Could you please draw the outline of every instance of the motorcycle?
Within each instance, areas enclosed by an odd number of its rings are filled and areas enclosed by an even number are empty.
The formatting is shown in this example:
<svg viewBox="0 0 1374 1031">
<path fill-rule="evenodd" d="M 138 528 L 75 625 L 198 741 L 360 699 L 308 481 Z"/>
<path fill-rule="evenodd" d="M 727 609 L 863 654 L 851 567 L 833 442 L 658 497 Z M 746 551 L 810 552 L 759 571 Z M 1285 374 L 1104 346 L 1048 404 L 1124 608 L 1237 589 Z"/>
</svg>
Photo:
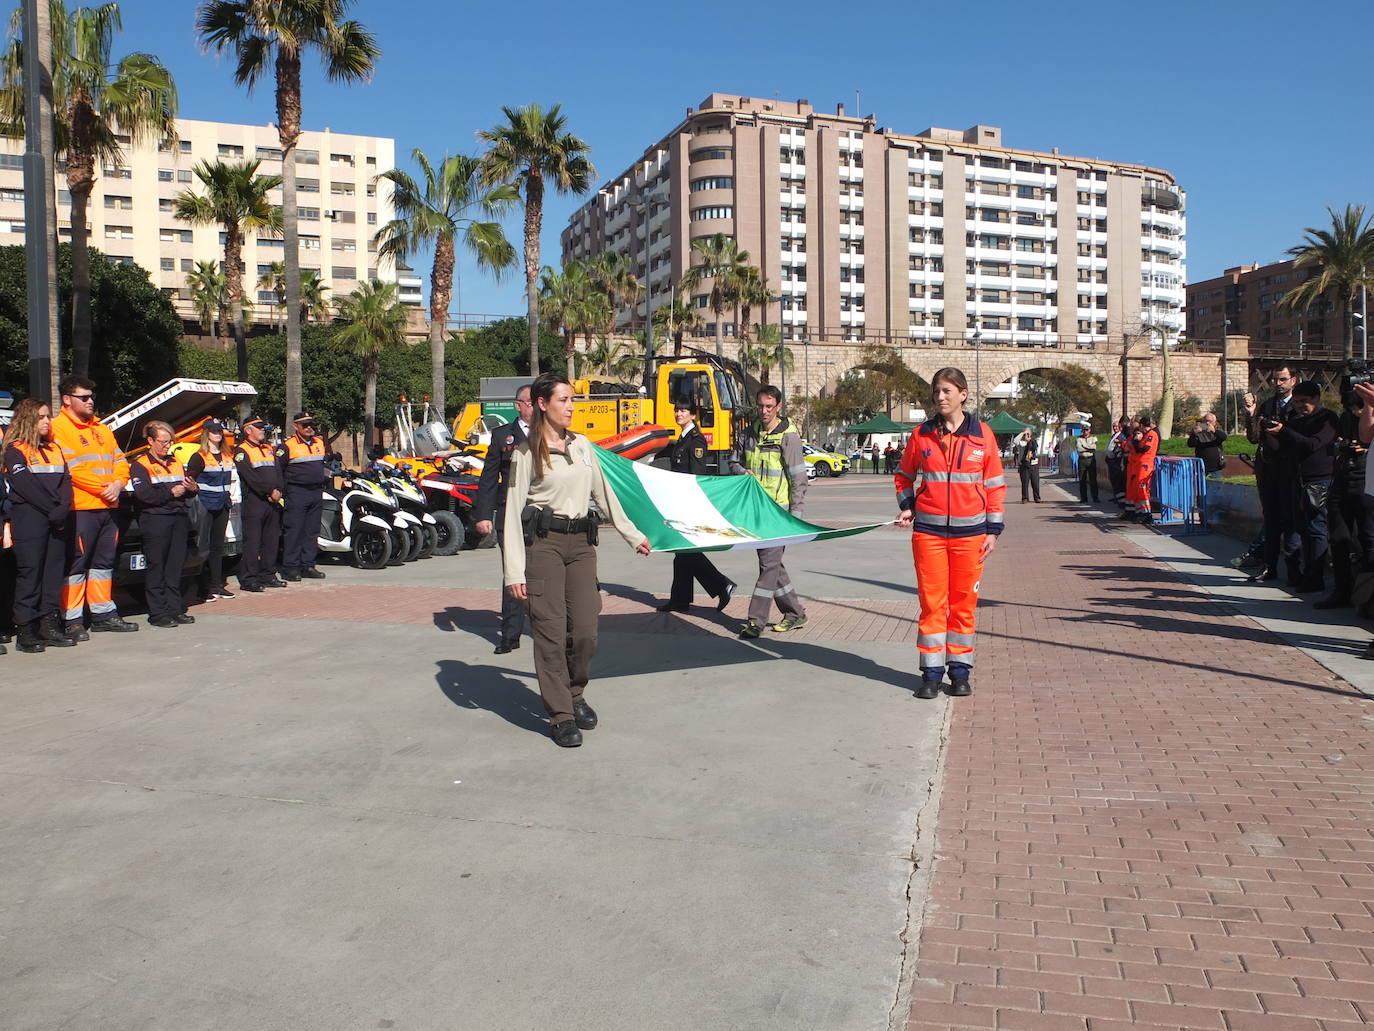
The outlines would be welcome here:
<svg viewBox="0 0 1374 1031">
<path fill-rule="evenodd" d="M 401 515 L 407 517 L 405 529 L 410 543 L 409 560 L 428 559 L 434 555 L 439 544 L 438 520 L 430 513 L 425 496 L 406 472 L 383 459 L 374 463 L 374 470 L 382 487 L 397 503 Z"/>
<path fill-rule="evenodd" d="M 381 569 L 393 561 L 395 528 L 393 520 L 398 505 L 379 485 L 354 472 L 340 470 L 336 474 L 344 483 L 341 488 L 326 487 L 323 492 L 323 504 L 318 542 L 320 551 L 333 554 L 349 554 L 358 569 Z"/>
</svg>

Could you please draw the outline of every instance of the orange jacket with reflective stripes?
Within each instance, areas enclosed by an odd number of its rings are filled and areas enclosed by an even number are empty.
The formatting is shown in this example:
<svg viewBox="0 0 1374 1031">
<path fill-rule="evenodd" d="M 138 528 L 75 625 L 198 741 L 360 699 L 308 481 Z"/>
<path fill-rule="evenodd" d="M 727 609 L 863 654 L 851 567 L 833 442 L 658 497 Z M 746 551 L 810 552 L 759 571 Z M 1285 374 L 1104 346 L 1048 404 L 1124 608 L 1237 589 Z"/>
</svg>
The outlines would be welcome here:
<svg viewBox="0 0 1374 1031">
<path fill-rule="evenodd" d="M 1128 469 L 1133 469 L 1142 474 L 1151 472 L 1156 461 L 1160 443 L 1159 434 L 1152 428 L 1143 432 L 1141 441 L 1131 440 L 1128 451 Z"/>
<path fill-rule="evenodd" d="M 130 473 L 129 466 L 110 429 L 98 421 L 85 424 L 77 423 L 64 408 L 51 422 L 52 439 L 60 446 L 72 478 L 74 510 L 108 510 L 118 508 L 119 501 L 109 502 L 99 495 L 112 482 L 127 483 Z"/>
<path fill-rule="evenodd" d="M 968 416 L 954 433 L 946 432 L 939 418 L 927 422 L 910 436 L 894 479 L 899 507 L 914 511 L 913 532 L 953 538 L 986 534 L 999 535 L 1004 527 L 1005 477 L 995 436 L 985 423 Z"/>
<path fill-rule="evenodd" d="M 318 436 L 306 442 L 294 434 L 277 447 L 275 454 L 282 471 L 284 483 L 289 487 L 304 487 L 317 488 L 324 485 L 326 478 L 324 466 L 325 454 L 324 441 Z"/>
</svg>

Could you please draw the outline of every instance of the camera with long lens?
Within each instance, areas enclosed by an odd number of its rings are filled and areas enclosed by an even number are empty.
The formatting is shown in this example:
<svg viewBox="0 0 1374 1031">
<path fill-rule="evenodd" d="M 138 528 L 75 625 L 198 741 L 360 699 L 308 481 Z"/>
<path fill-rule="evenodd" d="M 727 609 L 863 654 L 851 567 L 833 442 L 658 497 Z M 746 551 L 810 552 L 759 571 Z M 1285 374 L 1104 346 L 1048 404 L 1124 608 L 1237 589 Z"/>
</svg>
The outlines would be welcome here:
<svg viewBox="0 0 1374 1031">
<path fill-rule="evenodd" d="M 1363 384 L 1374 384 L 1374 362 L 1358 359 L 1347 362 L 1342 372 L 1341 393 L 1345 395 L 1354 385 Z"/>
</svg>

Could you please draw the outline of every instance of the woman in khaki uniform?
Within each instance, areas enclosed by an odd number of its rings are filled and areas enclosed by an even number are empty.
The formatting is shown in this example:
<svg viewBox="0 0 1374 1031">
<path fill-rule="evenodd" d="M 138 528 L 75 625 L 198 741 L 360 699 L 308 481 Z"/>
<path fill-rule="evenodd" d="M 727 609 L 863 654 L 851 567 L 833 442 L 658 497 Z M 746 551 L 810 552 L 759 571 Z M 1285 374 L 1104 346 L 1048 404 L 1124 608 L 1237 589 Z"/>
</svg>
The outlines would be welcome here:
<svg viewBox="0 0 1374 1031">
<path fill-rule="evenodd" d="M 506 586 L 513 596 L 528 602 L 534 641 L 535 668 L 555 743 L 565 748 L 582 745 L 581 731 L 595 728 L 598 717 L 583 697 L 597 643 L 597 621 L 601 607 L 596 564 L 596 516 L 588 514 L 592 497 L 600 511 L 607 514 L 620 535 L 643 556 L 651 551 L 647 539 L 629 520 L 603 475 L 592 444 L 569 429 L 573 413 L 572 387 L 563 375 L 548 372 L 534 381 L 531 388 L 532 411 L 529 438 L 513 455 L 505 518 Z"/>
</svg>

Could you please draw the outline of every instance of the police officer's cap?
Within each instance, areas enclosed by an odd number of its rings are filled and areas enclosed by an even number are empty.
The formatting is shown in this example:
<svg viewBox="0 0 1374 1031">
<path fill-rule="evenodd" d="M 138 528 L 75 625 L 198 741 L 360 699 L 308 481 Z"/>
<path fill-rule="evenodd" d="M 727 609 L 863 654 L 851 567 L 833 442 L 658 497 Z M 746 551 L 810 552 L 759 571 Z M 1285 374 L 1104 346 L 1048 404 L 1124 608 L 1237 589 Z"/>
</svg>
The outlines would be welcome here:
<svg viewBox="0 0 1374 1031">
<path fill-rule="evenodd" d="M 263 418 L 254 414 L 244 421 L 242 425 L 245 429 L 254 425 L 266 428 L 267 424 Z"/>
<path fill-rule="evenodd" d="M 210 419 L 204 423 L 203 428 L 205 432 L 212 433 L 224 433 L 223 425 L 218 420 Z"/>
<path fill-rule="evenodd" d="M 306 411 L 302 411 L 297 413 L 293 418 L 293 424 L 299 425 L 306 424 L 313 425 L 315 421 L 312 415 Z"/>
</svg>

